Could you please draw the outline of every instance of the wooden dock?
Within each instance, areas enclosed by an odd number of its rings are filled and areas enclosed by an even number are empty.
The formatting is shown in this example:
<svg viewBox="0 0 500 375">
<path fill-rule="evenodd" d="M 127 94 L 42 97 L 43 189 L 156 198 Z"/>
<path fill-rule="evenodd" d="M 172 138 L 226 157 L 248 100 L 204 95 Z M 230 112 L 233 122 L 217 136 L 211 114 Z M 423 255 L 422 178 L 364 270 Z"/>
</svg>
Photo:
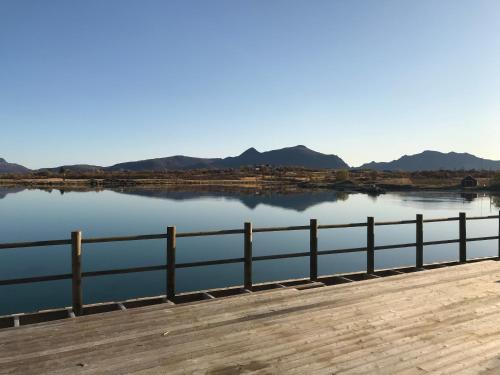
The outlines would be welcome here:
<svg viewBox="0 0 500 375">
<path fill-rule="evenodd" d="M 5 329 L 0 331 L 0 374 L 241 374 L 361 374 L 431 374 L 500 374 L 500 262 L 488 260 L 356 282 L 300 290 L 292 287 L 178 305 L 163 304 Z"/>
<path fill-rule="evenodd" d="M 367 217 L 366 222 L 339 224 L 319 224 L 317 219 L 310 219 L 309 225 L 253 228 L 252 222 L 245 222 L 243 228 L 223 230 L 195 232 L 177 232 L 176 226 L 168 226 L 166 233 L 114 237 L 84 238 L 81 231 L 72 231 L 69 239 L 48 240 L 12 243 L 0 243 L 0 250 L 8 250 L 38 247 L 70 245 L 71 251 L 71 273 L 8 279 L 0 279 L 0 286 L 72 279 L 72 305 L 70 309 L 63 308 L 49 312 L 37 312 L 27 315 L 12 314 L 0 317 L 0 328 L 29 324 L 46 320 L 85 315 L 91 311 L 96 311 L 96 307 L 84 304 L 82 278 L 166 270 L 166 300 L 178 304 L 180 299 L 191 299 L 197 296 L 202 299 L 216 298 L 219 291 L 211 290 L 192 293 L 190 297 L 179 295 L 176 290 L 176 270 L 182 268 L 202 267 L 215 265 L 243 263 L 243 276 L 244 282 L 242 287 L 236 286 L 237 292 L 251 292 L 256 290 L 253 280 L 253 266 L 254 262 L 293 258 L 309 257 L 309 281 L 313 283 L 318 281 L 318 257 L 326 255 L 364 252 L 366 256 L 366 277 L 371 278 L 375 272 L 375 252 L 392 249 L 415 248 L 415 267 L 420 270 L 424 265 L 424 247 L 429 246 L 451 244 L 458 244 L 459 262 L 464 263 L 471 259 L 467 255 L 467 242 L 496 241 L 497 257 L 500 258 L 500 214 L 484 216 L 467 217 L 462 211 L 457 217 L 434 218 L 424 219 L 423 214 L 416 214 L 415 219 L 394 221 L 375 221 L 374 217 Z M 85 272 L 82 268 L 83 245 L 88 244 L 152 240 L 166 239 L 166 263 L 152 266 L 126 268 Z M 180 263 L 176 262 L 177 238 L 220 236 L 243 235 L 243 256 L 223 259 L 197 261 Z M 290 231 L 309 231 L 310 246 L 308 250 L 299 252 L 264 255 L 257 256 L 253 255 L 253 233 L 289 232 Z M 366 246 L 352 248 L 318 249 L 318 240 L 319 230 L 336 230 L 366 227 Z M 412 225 L 415 224 L 415 242 L 379 245 L 375 243 L 375 227 L 387 226 Z M 459 238 L 429 241 L 424 241 L 424 223 L 429 224 L 458 221 Z M 494 220 L 498 223 L 498 230 L 494 235 L 478 237 L 467 237 L 467 221 Z M 108 306 L 111 310 L 127 308 L 127 304 L 136 302 L 122 301 Z M 157 296 L 156 300 L 164 301 L 163 297 Z M 100 306 L 98 312 L 104 307 Z"/>
</svg>

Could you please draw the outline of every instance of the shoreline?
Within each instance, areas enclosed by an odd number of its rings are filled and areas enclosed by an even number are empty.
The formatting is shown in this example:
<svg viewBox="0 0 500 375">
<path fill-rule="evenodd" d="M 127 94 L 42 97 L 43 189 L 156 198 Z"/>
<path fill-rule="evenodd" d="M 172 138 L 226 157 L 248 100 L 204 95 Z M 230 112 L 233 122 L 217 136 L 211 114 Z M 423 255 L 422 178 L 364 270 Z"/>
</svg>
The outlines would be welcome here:
<svg viewBox="0 0 500 375">
<path fill-rule="evenodd" d="M 0 179 L 0 188 L 20 188 L 45 190 L 50 189 L 84 191 L 99 191 L 108 189 L 133 188 L 146 188 L 155 190 L 162 189 L 175 190 L 182 188 L 206 190 L 252 190 L 276 192 L 325 191 L 334 191 L 352 193 L 383 194 L 387 192 L 399 192 L 446 191 L 460 193 L 500 193 L 498 187 L 481 186 L 466 188 L 455 185 L 413 184 L 393 184 L 382 181 L 371 183 L 360 183 L 348 181 L 342 182 L 317 182 L 295 181 L 282 181 L 259 179 L 237 179 L 231 180 L 227 179 L 221 180 L 210 179 L 204 180 L 147 178 L 143 179 L 92 179 L 86 178 L 76 179 L 48 178 L 46 179 Z"/>
</svg>

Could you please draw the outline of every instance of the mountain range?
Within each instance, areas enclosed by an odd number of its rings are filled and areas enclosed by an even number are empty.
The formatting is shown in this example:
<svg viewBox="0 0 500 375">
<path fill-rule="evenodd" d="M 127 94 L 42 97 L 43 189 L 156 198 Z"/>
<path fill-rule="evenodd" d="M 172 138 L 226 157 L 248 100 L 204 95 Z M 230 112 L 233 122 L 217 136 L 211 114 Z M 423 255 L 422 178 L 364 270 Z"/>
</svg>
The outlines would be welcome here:
<svg viewBox="0 0 500 375">
<path fill-rule="evenodd" d="M 320 153 L 301 145 L 263 152 L 259 152 L 255 148 L 251 148 L 236 157 L 216 158 L 202 158 L 179 155 L 161 158 L 125 162 L 106 167 L 85 164 L 71 165 L 66 165 L 54 168 L 43 168 L 36 171 L 45 171 L 58 172 L 62 170 L 68 171 L 89 172 L 100 170 L 107 171 L 156 171 L 202 169 L 217 169 L 238 168 L 243 166 L 266 165 L 276 166 L 301 167 L 313 169 L 350 169 L 349 165 L 337 155 Z M 466 153 L 458 153 L 454 152 L 446 153 L 428 150 L 414 155 L 405 155 L 398 159 L 388 162 L 372 162 L 364 164 L 354 169 L 364 169 L 398 171 L 441 170 L 469 170 L 473 169 L 480 170 L 500 170 L 500 161 L 485 159 Z M 18 164 L 9 163 L 4 159 L 0 159 L 0 173 L 26 173 L 35 171 Z"/>
<path fill-rule="evenodd" d="M 466 153 L 458 153 L 454 152 L 444 153 L 436 151 L 427 150 L 421 153 L 413 155 L 405 155 L 398 159 L 388 162 L 373 162 L 362 165 L 359 169 L 385 170 L 394 171 L 415 171 L 426 170 L 430 171 L 441 170 L 470 170 L 474 169 L 479 170 L 500 170 L 500 161 L 485 159 Z"/>
<path fill-rule="evenodd" d="M 214 169 L 237 168 L 244 166 L 261 165 L 284 166 L 293 166 L 309 168 L 316 168 L 345 169 L 349 167 L 341 158 L 335 155 L 328 155 L 314 151 L 302 145 L 285 148 L 263 152 L 259 152 L 254 147 L 247 150 L 238 156 L 234 157 L 218 158 L 200 158 L 177 155 L 169 157 L 131 162 L 117 164 L 107 168 L 107 170 L 116 171 L 140 171 L 144 170 L 153 171 L 158 171 L 178 169 L 189 169 L 210 168 Z"/>
</svg>

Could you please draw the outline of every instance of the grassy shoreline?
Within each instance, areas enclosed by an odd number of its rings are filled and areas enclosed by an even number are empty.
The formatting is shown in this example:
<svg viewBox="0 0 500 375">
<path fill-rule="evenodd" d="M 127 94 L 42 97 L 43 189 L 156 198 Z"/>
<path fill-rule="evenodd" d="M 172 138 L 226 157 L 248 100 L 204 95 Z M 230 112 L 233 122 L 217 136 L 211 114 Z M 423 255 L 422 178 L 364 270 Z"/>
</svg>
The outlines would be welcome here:
<svg viewBox="0 0 500 375">
<path fill-rule="evenodd" d="M 377 194 L 388 191 L 452 190 L 457 191 L 500 191 L 500 173 L 489 171 L 439 171 L 405 172 L 362 170 L 312 170 L 297 168 L 250 167 L 237 169 L 217 170 L 208 169 L 155 172 L 77 172 L 73 171 L 56 173 L 48 172 L 19 175 L 0 175 L 0 186 L 35 188 L 84 188 L 101 189 L 137 186 L 148 186 L 164 188 L 184 186 L 257 189 L 262 190 L 313 189 L 323 189 L 343 191 L 357 191 Z M 467 175 L 474 177 L 478 182 L 478 187 L 462 189 L 461 180 Z"/>
<path fill-rule="evenodd" d="M 399 180 L 379 178 L 374 181 L 364 181 L 357 179 L 352 179 L 340 181 L 319 180 L 305 180 L 301 179 L 291 180 L 283 180 L 255 178 L 237 179 L 192 179 L 136 178 L 103 179 L 85 178 L 70 179 L 66 178 L 27 178 L 7 179 L 0 179 L 0 187 L 25 188 L 38 189 L 86 190 L 84 189 L 94 190 L 130 187 L 146 187 L 160 189 L 165 189 L 181 187 L 200 188 L 243 189 L 266 190 L 274 191 L 285 190 L 330 190 L 372 193 L 376 194 L 393 191 L 446 191 L 469 192 L 500 192 L 499 186 L 485 183 L 473 188 L 462 188 L 459 181 L 452 179 L 444 181 L 424 180 L 418 181 Z"/>
</svg>

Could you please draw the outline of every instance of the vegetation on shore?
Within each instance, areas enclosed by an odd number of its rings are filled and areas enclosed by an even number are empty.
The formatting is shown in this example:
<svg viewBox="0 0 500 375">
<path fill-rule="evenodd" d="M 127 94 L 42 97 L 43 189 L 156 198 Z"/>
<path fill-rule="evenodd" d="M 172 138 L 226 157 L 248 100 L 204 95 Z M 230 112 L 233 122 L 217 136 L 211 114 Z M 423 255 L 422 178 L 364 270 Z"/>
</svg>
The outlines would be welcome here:
<svg viewBox="0 0 500 375">
<path fill-rule="evenodd" d="M 144 186 L 148 185 L 163 186 L 183 185 L 253 187 L 274 189 L 279 188 L 317 188 L 353 191 L 382 192 L 386 190 L 414 190 L 437 189 L 460 190 L 462 178 L 469 175 L 477 180 L 478 186 L 467 190 L 500 190 L 500 173 L 489 171 L 441 171 L 405 172 L 362 170 L 346 170 L 291 168 L 276 168 L 264 166 L 233 169 L 220 169 L 176 170 L 161 172 L 112 172 L 96 171 L 78 172 L 61 169 L 57 172 L 49 171 L 41 171 L 28 174 L 8 174 L 0 175 L 0 186 L 49 187 L 100 187 L 104 188 L 126 186 Z"/>
</svg>

